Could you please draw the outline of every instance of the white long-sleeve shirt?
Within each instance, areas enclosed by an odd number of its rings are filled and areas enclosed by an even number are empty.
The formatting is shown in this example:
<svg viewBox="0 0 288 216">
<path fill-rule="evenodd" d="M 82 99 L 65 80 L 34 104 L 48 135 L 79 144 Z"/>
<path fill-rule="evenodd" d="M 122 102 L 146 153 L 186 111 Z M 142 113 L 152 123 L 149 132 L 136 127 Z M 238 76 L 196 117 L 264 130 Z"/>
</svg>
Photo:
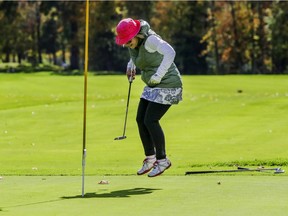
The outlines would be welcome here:
<svg viewBox="0 0 288 216">
<path fill-rule="evenodd" d="M 160 65 L 157 70 L 156 74 L 160 77 L 162 78 L 167 72 L 174 60 L 176 53 L 172 46 L 165 41 L 158 37 L 154 35 L 152 35 L 147 38 L 147 39 L 144 46 L 146 50 L 150 53 L 158 52 L 163 55 L 163 59 Z M 129 62 L 128 61 L 127 69 L 134 70 L 132 69 L 136 69 L 136 67 L 131 58 Z"/>
</svg>

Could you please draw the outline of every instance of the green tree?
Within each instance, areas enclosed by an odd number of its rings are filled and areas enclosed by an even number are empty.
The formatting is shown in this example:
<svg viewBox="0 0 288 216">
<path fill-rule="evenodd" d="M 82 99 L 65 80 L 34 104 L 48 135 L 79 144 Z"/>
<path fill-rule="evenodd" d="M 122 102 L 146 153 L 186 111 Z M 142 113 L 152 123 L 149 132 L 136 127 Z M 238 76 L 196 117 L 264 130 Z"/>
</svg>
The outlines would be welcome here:
<svg viewBox="0 0 288 216">
<path fill-rule="evenodd" d="M 143 19 L 148 21 L 152 18 L 151 17 L 153 10 L 154 2 L 150 0 L 146 1 L 126 1 L 124 5 L 124 6 L 127 11 L 127 16 L 136 19 Z"/>
<path fill-rule="evenodd" d="M 23 1 L 18 3 L 21 9 L 21 13 L 23 12 L 22 10 L 24 10 L 24 14 L 25 22 L 24 27 L 25 25 L 25 32 L 28 36 L 29 42 L 28 40 L 29 47 L 27 51 L 28 51 L 28 61 L 34 66 L 35 66 L 39 63 L 39 59 L 41 62 L 40 41 L 40 32 L 39 5 L 37 1 Z M 23 22 L 24 20 L 20 20 Z"/>
<path fill-rule="evenodd" d="M 272 61 L 273 72 L 278 74 L 287 73 L 288 73 L 288 54 L 287 56 L 288 50 L 288 27 L 287 23 L 288 17 L 288 2 L 280 1 L 274 1 L 272 9 L 269 13 L 268 25 L 270 30 L 271 30 L 271 34 L 269 36 L 271 41 L 272 49 L 271 51 Z"/>
<path fill-rule="evenodd" d="M 5 55 L 4 62 L 10 62 L 10 55 L 12 54 L 14 46 L 13 45 L 15 41 L 15 39 L 14 30 L 17 24 L 16 19 L 19 15 L 18 11 L 17 10 L 18 6 L 18 2 L 3 1 L 1 2 L 0 3 L 0 10 L 2 14 L 0 22 L 2 34 L 0 34 L 0 39 L 1 43 L 2 51 Z"/>
<path fill-rule="evenodd" d="M 58 38 L 58 31 L 57 33 L 58 26 L 57 28 L 56 14 L 54 13 L 52 13 L 51 17 L 44 23 L 43 24 L 42 30 L 43 32 L 41 44 L 43 49 L 44 48 L 48 54 L 52 54 L 54 64 L 57 64 L 57 60 L 56 53 L 59 48 L 59 44 L 57 40 Z"/>
<path fill-rule="evenodd" d="M 63 25 L 66 26 L 67 24 L 67 37 L 70 48 L 70 69 L 73 70 L 77 69 L 76 70 L 80 69 L 80 58 L 81 52 L 80 54 L 81 48 L 79 47 L 84 47 L 84 42 L 83 31 L 86 29 L 82 29 L 82 33 L 79 31 L 81 26 L 85 26 L 85 2 L 74 2 L 62 1 L 57 4 L 59 4 L 59 8 L 58 8 L 61 12 L 61 17 L 63 20 Z M 81 38 L 80 35 L 82 35 L 83 36 Z"/>
<path fill-rule="evenodd" d="M 50 19 L 48 27 L 51 27 L 53 31 L 49 34 L 43 34 L 43 38 L 44 42 L 51 41 L 53 42 L 52 49 L 47 52 L 55 52 L 61 49 L 62 51 L 62 61 L 66 62 L 65 55 L 66 45 L 69 50 L 70 56 L 70 70 L 79 70 L 80 66 L 81 50 L 83 50 L 84 45 L 84 37 L 83 37 L 85 29 L 80 27 L 85 26 L 85 2 L 81 1 L 77 2 L 63 1 L 50 1 L 48 2 L 42 2 L 41 9 L 42 13 L 49 14 L 52 10 L 52 15 Z"/>
<path fill-rule="evenodd" d="M 179 68 L 183 74 L 206 74 L 208 71 L 206 60 L 206 56 L 201 54 L 206 48 L 206 43 L 201 43 L 202 37 L 205 34 L 207 25 L 206 18 L 207 17 L 206 10 L 207 2 L 202 1 L 188 2 L 180 1 L 178 2 L 174 1 L 164 2 L 160 1 L 155 3 L 155 9 L 151 20 L 151 24 L 155 31 L 159 33 L 162 37 L 173 45 L 177 53 L 175 61 Z"/>
<path fill-rule="evenodd" d="M 90 68 L 94 70 L 113 70 L 121 68 L 119 65 L 120 63 L 124 67 L 125 62 L 127 62 L 128 58 L 126 48 L 124 53 L 121 48 L 117 47 L 114 40 L 115 36 L 113 29 L 117 23 L 121 18 L 115 15 L 115 6 L 114 2 L 110 1 L 104 1 L 102 2 L 92 2 L 90 6 L 90 12 L 91 16 L 90 23 L 90 31 L 89 62 Z M 125 61 L 120 62 L 119 59 L 121 59 L 124 54 L 126 57 Z M 120 55 L 122 50 L 122 56 Z"/>
</svg>

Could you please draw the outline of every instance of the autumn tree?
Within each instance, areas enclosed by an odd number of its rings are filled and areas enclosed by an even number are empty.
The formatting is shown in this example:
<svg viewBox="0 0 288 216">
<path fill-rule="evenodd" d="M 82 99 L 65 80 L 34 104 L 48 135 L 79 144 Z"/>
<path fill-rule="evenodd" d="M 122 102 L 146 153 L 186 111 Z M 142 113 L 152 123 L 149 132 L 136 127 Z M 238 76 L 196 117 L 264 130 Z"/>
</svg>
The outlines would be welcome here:
<svg viewBox="0 0 288 216">
<path fill-rule="evenodd" d="M 177 53 L 175 61 L 182 74 L 229 74 L 288 73 L 288 59 L 287 55 L 288 47 L 287 19 L 288 3 L 284 1 L 210 1 L 199 0 L 195 1 L 90 1 L 89 70 L 125 71 L 129 55 L 126 49 L 120 47 L 115 44 L 115 27 L 122 18 L 130 17 L 134 19 L 143 19 L 149 22 L 152 29 L 173 46 Z M 53 64 L 67 63 L 71 70 L 83 69 L 84 59 L 85 25 L 85 1 L 46 1 L 34 0 L 6 1 L 0 1 L 0 23 L 1 27 L 0 42 L 0 49 L 2 61 L 7 62 L 17 62 L 21 64 L 23 60 L 30 62 L 34 67 L 42 62 L 42 52 L 50 53 Z"/>
<path fill-rule="evenodd" d="M 219 57 L 220 73 L 262 73 L 267 73 L 267 69 L 266 64 L 269 60 L 269 43 L 267 40 L 267 29 L 265 29 L 264 16 L 264 10 L 268 5 L 260 2 L 232 1 L 223 2 L 215 2 L 215 6 L 213 9 L 213 26 L 212 24 L 204 37 L 203 36 L 203 41 L 207 41 L 208 45 L 206 51 L 209 55 L 215 48 L 215 44 L 217 44 L 217 49 Z M 210 17 L 212 16 L 210 11 Z"/>
</svg>

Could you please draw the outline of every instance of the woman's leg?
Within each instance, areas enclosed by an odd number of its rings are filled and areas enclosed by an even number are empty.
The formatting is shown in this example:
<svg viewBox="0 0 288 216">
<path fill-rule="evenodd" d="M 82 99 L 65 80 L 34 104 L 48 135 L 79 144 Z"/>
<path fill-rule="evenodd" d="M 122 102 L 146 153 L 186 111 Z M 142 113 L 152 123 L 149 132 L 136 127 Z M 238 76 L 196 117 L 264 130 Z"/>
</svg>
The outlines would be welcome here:
<svg viewBox="0 0 288 216">
<path fill-rule="evenodd" d="M 151 102 L 144 99 L 140 99 L 137 114 L 137 118 L 136 118 L 138 126 L 140 136 L 144 149 L 146 157 L 144 161 L 143 160 L 143 165 L 141 169 L 137 173 L 138 175 L 142 175 L 148 172 L 153 168 L 153 169 L 148 175 L 148 177 L 154 177 L 159 175 L 163 173 L 167 169 L 171 166 L 170 160 L 166 158 L 165 143 L 165 137 L 162 129 L 159 123 L 160 120 L 166 112 L 167 112 L 171 105 L 164 105 Z M 155 150 L 156 152 L 156 159 L 155 156 Z"/>
<path fill-rule="evenodd" d="M 146 127 L 146 129 L 149 133 L 149 139 L 153 141 L 154 146 L 156 150 L 156 156 L 157 160 L 165 159 L 166 157 L 165 142 L 165 136 L 159 122 L 160 120 L 168 110 L 171 106 L 172 105 L 165 105 L 152 102 L 148 102 L 148 103 L 145 114 L 144 120 L 144 124 Z"/>
<path fill-rule="evenodd" d="M 138 107 L 137 115 L 136 119 L 140 136 L 144 150 L 146 156 L 155 155 L 155 147 L 153 141 L 147 128 L 144 121 L 145 120 L 146 112 L 147 108 L 149 104 L 149 101 L 142 99 L 141 98 Z"/>
<path fill-rule="evenodd" d="M 165 105 L 152 102 L 148 101 L 144 99 L 140 99 L 139 106 L 138 104 L 137 119 L 136 117 L 139 132 L 146 156 L 154 155 L 156 150 L 156 155 L 157 159 L 163 159 L 166 157 L 165 146 L 165 138 L 164 133 L 159 123 L 159 121 L 167 111 L 171 105 Z"/>
</svg>

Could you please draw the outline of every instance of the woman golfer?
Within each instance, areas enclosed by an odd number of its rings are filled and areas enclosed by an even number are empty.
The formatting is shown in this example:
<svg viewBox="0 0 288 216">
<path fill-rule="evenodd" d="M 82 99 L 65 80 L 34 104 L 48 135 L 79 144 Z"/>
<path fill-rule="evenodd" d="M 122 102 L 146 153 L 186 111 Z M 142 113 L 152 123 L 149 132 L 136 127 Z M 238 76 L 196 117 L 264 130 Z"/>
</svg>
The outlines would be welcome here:
<svg viewBox="0 0 288 216">
<path fill-rule="evenodd" d="M 180 74 L 174 62 L 175 52 L 173 48 L 150 28 L 150 26 L 145 20 L 135 20 L 127 18 L 120 21 L 116 28 L 116 43 L 128 48 L 130 55 L 130 60 L 127 66 L 127 77 L 135 79 L 136 67 L 141 70 L 141 77 L 146 85 L 141 96 L 138 108 L 136 119 L 140 136 L 143 146 L 146 158 L 144 159 L 142 168 L 137 172 L 138 176 L 149 172 L 148 177 L 154 177 L 160 175 L 171 166 L 171 161 L 166 157 L 165 144 L 165 137 L 159 121 L 168 110 L 172 104 L 178 104 L 182 99 L 182 83 Z"/>
</svg>

